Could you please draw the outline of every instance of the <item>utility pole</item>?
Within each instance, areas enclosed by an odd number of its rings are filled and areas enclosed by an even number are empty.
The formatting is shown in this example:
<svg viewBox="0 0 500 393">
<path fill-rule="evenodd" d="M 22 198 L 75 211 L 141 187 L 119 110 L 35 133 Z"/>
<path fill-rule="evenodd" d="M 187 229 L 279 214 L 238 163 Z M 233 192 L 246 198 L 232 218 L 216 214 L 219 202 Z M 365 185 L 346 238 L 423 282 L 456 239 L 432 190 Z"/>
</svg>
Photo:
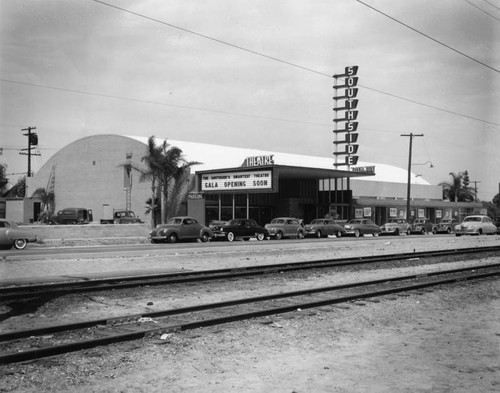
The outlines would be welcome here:
<svg viewBox="0 0 500 393">
<path fill-rule="evenodd" d="M 481 181 L 471 181 L 469 182 L 474 183 L 474 188 L 475 198 L 475 202 L 479 201 L 478 200 L 477 196 L 478 190 L 477 183 L 481 183 Z"/>
<path fill-rule="evenodd" d="M 411 177 L 412 147 L 412 143 L 413 137 L 422 137 L 425 135 L 423 134 L 415 134 L 411 133 L 409 134 L 401 134 L 400 136 L 408 137 L 410 138 L 409 143 L 409 154 L 408 165 L 407 186 L 407 197 L 406 214 L 406 218 L 407 222 L 409 222 L 410 216 L 410 206 L 411 184 Z"/>
<path fill-rule="evenodd" d="M 33 147 L 38 145 L 38 135 L 31 131 L 36 129 L 36 127 L 29 127 L 21 130 L 22 131 L 26 131 L 28 132 L 22 135 L 24 135 L 28 137 L 28 148 L 26 149 L 21 149 L 20 155 L 28 155 L 28 168 L 27 177 L 31 177 L 32 176 L 31 167 L 31 157 L 32 155 L 36 156 L 40 156 L 40 153 L 32 153 L 31 151 Z"/>
</svg>

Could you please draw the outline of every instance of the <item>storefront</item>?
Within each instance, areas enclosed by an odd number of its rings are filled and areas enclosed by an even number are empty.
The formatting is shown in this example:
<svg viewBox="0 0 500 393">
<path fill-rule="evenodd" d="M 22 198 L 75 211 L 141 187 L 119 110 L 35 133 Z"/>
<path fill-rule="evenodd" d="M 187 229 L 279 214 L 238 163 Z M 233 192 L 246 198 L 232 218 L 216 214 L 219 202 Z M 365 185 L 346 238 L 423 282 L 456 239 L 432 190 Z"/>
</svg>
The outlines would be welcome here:
<svg viewBox="0 0 500 393">
<path fill-rule="evenodd" d="M 228 220 L 234 218 L 253 218 L 261 225 L 270 222 L 272 218 L 282 216 L 296 217 L 308 222 L 315 218 L 327 215 L 349 218 L 351 214 L 352 194 L 349 188 L 349 179 L 353 177 L 372 176 L 374 172 L 358 172 L 329 169 L 280 165 L 274 164 L 273 156 L 247 157 L 241 167 L 196 172 L 196 192 L 190 194 L 188 201 L 188 211 L 202 213 L 206 224 L 213 220 Z M 326 193 L 319 190 L 322 179 L 329 179 L 334 186 L 331 192 Z"/>
</svg>

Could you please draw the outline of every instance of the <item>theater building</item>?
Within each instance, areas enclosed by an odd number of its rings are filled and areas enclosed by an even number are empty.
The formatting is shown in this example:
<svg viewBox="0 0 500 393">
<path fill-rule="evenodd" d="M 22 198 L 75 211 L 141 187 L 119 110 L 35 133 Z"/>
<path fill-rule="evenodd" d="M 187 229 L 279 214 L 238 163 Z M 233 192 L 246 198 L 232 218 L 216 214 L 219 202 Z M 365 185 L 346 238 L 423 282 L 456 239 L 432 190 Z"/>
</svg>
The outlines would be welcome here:
<svg viewBox="0 0 500 393">
<path fill-rule="evenodd" d="M 390 165 L 359 162 L 355 171 L 335 169 L 330 158 L 231 147 L 167 139 L 168 144 L 182 150 L 187 161 L 196 161 L 202 163 L 192 167 L 192 189 L 183 205 L 183 213 L 196 217 L 203 223 L 239 217 L 253 218 L 262 226 L 276 216 L 293 216 L 308 222 L 316 217 L 335 216 L 345 220 L 356 217 L 371 217 L 379 226 L 392 217 L 404 217 L 406 213 L 406 197 L 407 171 Z M 36 189 L 41 188 L 54 192 L 56 211 L 68 207 L 84 207 L 92 210 L 95 223 L 103 217 L 106 206 L 121 209 L 130 206 L 146 223 L 150 219 L 144 216 L 145 202 L 151 195 L 151 183 L 139 182 L 139 174 L 134 171 L 127 173 L 125 164 L 142 165 L 141 159 L 146 153 L 148 138 L 113 135 L 96 135 L 77 140 L 54 154 L 34 176 L 27 179 L 27 195 L 31 196 Z M 411 217 L 427 217 L 436 222 L 443 217 L 461 217 L 468 214 L 481 212 L 482 203 L 456 203 L 442 200 L 442 187 L 430 184 L 423 179 L 411 174 Z M 27 198 L 28 204 L 24 203 L 24 211 L 20 217 L 17 209 L 11 211 L 6 200 L 5 215 L 20 222 L 36 221 L 40 200 Z"/>
</svg>

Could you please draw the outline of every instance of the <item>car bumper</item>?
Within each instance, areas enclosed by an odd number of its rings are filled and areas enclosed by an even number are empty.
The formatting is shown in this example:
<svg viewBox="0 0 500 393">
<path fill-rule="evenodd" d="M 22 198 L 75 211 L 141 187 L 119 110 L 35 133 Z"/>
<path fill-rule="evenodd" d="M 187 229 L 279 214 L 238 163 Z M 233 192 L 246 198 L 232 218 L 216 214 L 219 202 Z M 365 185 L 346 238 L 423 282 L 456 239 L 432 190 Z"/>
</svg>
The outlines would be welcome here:
<svg viewBox="0 0 500 393">
<path fill-rule="evenodd" d="M 166 236 L 150 236 L 150 238 L 149 236 L 150 240 L 156 240 L 161 241 L 166 240 Z"/>
<path fill-rule="evenodd" d="M 479 233 L 480 232 L 476 229 L 462 229 L 455 231 L 455 234 L 460 235 L 478 235 Z"/>
</svg>

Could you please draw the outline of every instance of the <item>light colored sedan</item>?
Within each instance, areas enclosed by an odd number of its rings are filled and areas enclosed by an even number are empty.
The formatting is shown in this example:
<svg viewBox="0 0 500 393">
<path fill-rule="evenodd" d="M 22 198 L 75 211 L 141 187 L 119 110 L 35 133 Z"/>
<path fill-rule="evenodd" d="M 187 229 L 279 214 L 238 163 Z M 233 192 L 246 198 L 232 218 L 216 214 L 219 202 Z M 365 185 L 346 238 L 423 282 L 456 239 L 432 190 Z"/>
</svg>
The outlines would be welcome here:
<svg viewBox="0 0 500 393">
<path fill-rule="evenodd" d="M 381 226 L 381 235 L 396 235 L 405 234 L 409 235 L 411 232 L 411 227 L 405 219 L 397 218 L 392 218 L 387 222 Z"/>
<path fill-rule="evenodd" d="M 377 236 L 380 234 L 381 230 L 379 226 L 375 224 L 372 220 L 368 219 L 351 219 L 348 223 L 344 225 L 345 233 L 347 235 L 354 235 L 355 237 L 359 237 L 368 234 L 372 234 L 373 236 Z"/>
<path fill-rule="evenodd" d="M 35 234 L 23 229 L 19 228 L 17 224 L 10 220 L 4 219 L 0 219 L 0 247 L 7 248 L 15 247 L 17 249 L 21 250 L 27 247 L 28 242 L 37 242 L 37 237 Z"/>
<path fill-rule="evenodd" d="M 490 217 L 482 215 L 473 215 L 465 217 L 461 224 L 455 226 L 455 236 L 468 235 L 497 234 L 497 227 L 493 223 Z"/>
</svg>

